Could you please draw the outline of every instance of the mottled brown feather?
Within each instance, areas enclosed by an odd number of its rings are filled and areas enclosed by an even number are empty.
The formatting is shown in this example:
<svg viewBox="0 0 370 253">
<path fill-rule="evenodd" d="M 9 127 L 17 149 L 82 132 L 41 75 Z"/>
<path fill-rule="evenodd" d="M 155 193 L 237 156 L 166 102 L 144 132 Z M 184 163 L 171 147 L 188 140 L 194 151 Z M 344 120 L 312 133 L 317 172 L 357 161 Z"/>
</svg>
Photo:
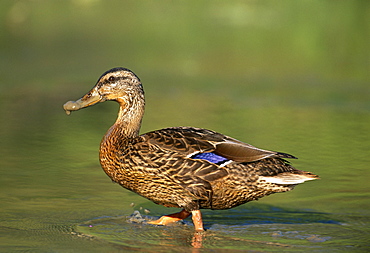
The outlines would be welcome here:
<svg viewBox="0 0 370 253">
<path fill-rule="evenodd" d="M 67 113 L 78 110 L 103 101 L 110 100 L 117 101 L 120 105 L 119 115 L 115 123 L 108 131 L 101 142 L 100 153 L 100 162 L 103 169 L 110 178 L 125 188 L 137 193 L 144 197 L 164 206 L 185 208 L 186 212 L 203 208 L 216 209 L 224 209 L 231 208 L 276 192 L 284 192 L 293 189 L 297 182 L 318 178 L 313 174 L 293 168 L 285 159 L 295 157 L 288 154 L 271 151 L 263 150 L 216 132 L 209 130 L 191 127 L 182 127 L 168 128 L 154 131 L 138 136 L 145 105 L 144 93 L 140 80 L 132 71 L 122 68 L 116 68 L 104 73 L 99 79 L 95 87 L 79 100 L 67 102 L 64 107 Z M 217 164 L 204 159 L 193 159 L 196 153 L 212 152 L 230 160 Z"/>
</svg>

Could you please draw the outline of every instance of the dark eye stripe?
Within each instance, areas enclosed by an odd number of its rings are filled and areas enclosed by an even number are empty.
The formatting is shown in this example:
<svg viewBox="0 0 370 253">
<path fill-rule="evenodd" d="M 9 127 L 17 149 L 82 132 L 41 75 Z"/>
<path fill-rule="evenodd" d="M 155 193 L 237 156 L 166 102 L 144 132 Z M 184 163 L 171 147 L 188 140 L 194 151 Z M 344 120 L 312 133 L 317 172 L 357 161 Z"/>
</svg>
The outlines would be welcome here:
<svg viewBox="0 0 370 253">
<path fill-rule="evenodd" d="M 125 76 L 121 77 L 111 76 L 110 77 L 101 83 L 104 84 L 105 84 L 121 80 L 129 79 L 129 77 Z"/>
</svg>

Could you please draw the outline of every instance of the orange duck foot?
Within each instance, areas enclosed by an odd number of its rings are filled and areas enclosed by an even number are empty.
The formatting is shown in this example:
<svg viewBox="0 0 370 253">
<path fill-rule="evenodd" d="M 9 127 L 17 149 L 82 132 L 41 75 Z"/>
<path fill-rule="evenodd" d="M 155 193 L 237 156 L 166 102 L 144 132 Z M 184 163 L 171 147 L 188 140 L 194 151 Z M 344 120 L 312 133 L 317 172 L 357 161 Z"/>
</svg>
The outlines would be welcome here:
<svg viewBox="0 0 370 253">
<path fill-rule="evenodd" d="M 182 220 L 190 216 L 191 213 L 186 211 L 187 210 L 182 210 L 181 212 L 168 215 L 163 216 L 161 217 L 157 220 L 148 222 L 149 224 L 158 225 L 167 225 L 174 222 Z"/>
<path fill-rule="evenodd" d="M 200 210 L 191 211 L 191 213 L 185 210 L 182 210 L 181 212 L 163 216 L 161 217 L 157 220 L 148 222 L 149 224 L 158 225 L 167 225 L 184 219 L 188 217 L 192 214 L 192 218 L 194 225 L 196 231 L 204 231 L 201 213 Z"/>
</svg>

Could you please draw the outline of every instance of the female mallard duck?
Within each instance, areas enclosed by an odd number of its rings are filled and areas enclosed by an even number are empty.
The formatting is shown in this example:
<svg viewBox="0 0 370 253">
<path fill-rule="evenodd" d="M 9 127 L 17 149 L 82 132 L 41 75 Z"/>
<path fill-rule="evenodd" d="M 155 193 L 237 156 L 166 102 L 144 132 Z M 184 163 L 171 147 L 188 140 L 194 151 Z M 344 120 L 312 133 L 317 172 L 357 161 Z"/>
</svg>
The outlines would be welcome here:
<svg viewBox="0 0 370 253">
<path fill-rule="evenodd" d="M 68 115 L 74 111 L 102 102 L 109 100 L 117 101 L 121 107 L 116 121 L 103 138 L 100 147 L 100 163 L 105 172 L 113 181 L 130 190 L 154 202 L 165 206 L 183 208 L 181 212 L 164 216 L 151 224 L 163 225 L 186 218 L 191 215 L 196 231 L 204 231 L 200 209 L 228 209 L 276 192 L 283 192 L 292 190 L 294 186 L 305 181 L 319 178 L 316 175 L 293 168 L 284 158 L 296 158 L 288 154 L 260 149 L 232 138 L 210 130 L 190 127 L 176 127 L 163 129 L 139 135 L 139 131 L 144 111 L 145 102 L 143 88 L 139 78 L 131 71 L 125 68 L 114 68 L 104 73 L 90 91 L 77 101 L 70 101 L 64 104 L 64 109 Z"/>
</svg>

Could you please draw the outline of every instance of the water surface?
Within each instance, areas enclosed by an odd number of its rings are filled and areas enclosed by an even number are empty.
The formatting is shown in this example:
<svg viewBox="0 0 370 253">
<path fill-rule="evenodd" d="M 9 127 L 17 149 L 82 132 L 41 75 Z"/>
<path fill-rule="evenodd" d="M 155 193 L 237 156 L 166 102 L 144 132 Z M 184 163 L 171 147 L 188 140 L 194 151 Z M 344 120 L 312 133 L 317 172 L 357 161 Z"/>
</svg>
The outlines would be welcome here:
<svg viewBox="0 0 370 253">
<path fill-rule="evenodd" d="M 369 205 L 370 95 L 368 68 L 368 3 L 363 1 L 340 1 L 333 4 L 329 1 L 296 4 L 296 0 L 277 5 L 274 1 L 200 4 L 196 11 L 191 3 L 182 5 L 171 3 L 146 6 L 135 2 L 72 1 L 64 3 L 13 1 L 4 1 L 1 14 L 5 21 L 2 25 L 0 93 L 0 171 L 0 249 L 7 252 L 117 252 L 121 251 L 158 252 L 233 252 L 252 250 L 260 252 L 303 251 L 323 252 L 334 251 L 369 252 Z M 318 174 L 322 179 L 304 183 L 289 193 L 275 194 L 230 210 L 217 211 L 203 210 L 206 233 L 195 234 L 190 219 L 168 227 L 159 227 L 146 224 L 147 220 L 178 211 L 157 205 L 112 183 L 99 166 L 98 149 L 101 138 L 115 119 L 118 108 L 112 101 L 65 116 L 62 106 L 66 101 L 77 99 L 88 91 L 103 72 L 116 65 L 131 68 L 142 80 L 146 92 L 147 106 L 141 133 L 165 127 L 182 125 L 209 128 L 234 137 L 261 148 L 290 153 L 298 157 L 293 163 L 295 167 Z"/>
</svg>

